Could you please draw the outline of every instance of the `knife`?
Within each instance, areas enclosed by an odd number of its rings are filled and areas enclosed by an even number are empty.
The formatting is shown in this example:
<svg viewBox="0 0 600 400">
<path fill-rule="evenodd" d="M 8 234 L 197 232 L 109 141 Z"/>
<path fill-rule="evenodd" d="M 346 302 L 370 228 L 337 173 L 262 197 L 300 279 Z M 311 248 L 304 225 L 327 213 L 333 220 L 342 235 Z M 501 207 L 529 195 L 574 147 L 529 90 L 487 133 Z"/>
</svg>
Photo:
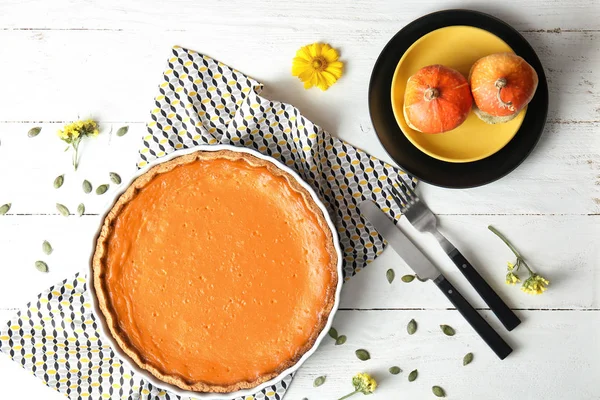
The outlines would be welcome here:
<svg viewBox="0 0 600 400">
<path fill-rule="evenodd" d="M 497 355 L 501 359 L 505 359 L 513 350 L 488 323 L 444 276 L 441 272 L 386 215 L 371 201 L 364 201 L 359 204 L 359 208 L 365 218 L 369 221 L 413 271 L 422 279 L 428 279 L 432 280 L 479 335 Z"/>
</svg>

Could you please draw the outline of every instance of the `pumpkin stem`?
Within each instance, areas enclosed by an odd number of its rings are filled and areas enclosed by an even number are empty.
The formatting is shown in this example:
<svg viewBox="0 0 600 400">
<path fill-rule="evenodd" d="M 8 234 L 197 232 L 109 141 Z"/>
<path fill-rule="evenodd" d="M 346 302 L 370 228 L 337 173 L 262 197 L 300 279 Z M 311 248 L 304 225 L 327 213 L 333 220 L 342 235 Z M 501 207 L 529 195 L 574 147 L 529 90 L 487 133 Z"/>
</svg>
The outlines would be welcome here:
<svg viewBox="0 0 600 400">
<path fill-rule="evenodd" d="M 439 97 L 439 90 L 436 88 L 429 87 L 424 93 L 424 98 L 426 101 L 430 101 L 438 97 Z"/>
<path fill-rule="evenodd" d="M 508 108 L 509 110 L 514 111 L 514 108 L 511 101 L 508 102 L 504 102 L 501 97 L 501 90 L 507 86 L 507 82 L 506 78 L 500 78 L 495 81 L 495 86 L 498 90 L 497 95 L 497 99 L 500 104 L 504 107 Z"/>
</svg>

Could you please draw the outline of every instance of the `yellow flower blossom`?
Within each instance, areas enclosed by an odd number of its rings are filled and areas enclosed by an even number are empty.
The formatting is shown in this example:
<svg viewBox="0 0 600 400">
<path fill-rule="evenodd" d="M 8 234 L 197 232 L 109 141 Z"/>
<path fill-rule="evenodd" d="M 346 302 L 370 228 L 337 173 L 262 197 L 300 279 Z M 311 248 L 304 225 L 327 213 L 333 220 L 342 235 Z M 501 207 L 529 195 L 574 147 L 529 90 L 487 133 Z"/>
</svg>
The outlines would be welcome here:
<svg viewBox="0 0 600 400">
<path fill-rule="evenodd" d="M 81 120 L 65 125 L 62 130 L 57 131 L 59 138 L 69 144 L 74 149 L 73 160 L 74 169 L 77 170 L 79 160 L 78 159 L 78 149 L 80 141 L 85 137 L 90 136 L 94 137 L 99 134 L 99 130 L 97 122 L 88 118 L 87 120 Z"/>
<path fill-rule="evenodd" d="M 63 129 L 58 131 L 58 136 L 63 140 L 69 143 L 81 137 L 86 136 L 97 136 L 99 132 L 97 122 L 90 119 L 86 120 L 76 121 L 70 124 L 65 125 Z"/>
<path fill-rule="evenodd" d="M 68 140 L 72 140 L 78 137 L 79 137 L 79 131 L 78 131 L 65 127 L 65 129 L 63 130 L 59 130 L 58 134 L 61 139 L 66 141 Z"/>
<path fill-rule="evenodd" d="M 304 84 L 304 88 L 307 89 L 316 86 L 325 91 L 339 79 L 342 75 L 343 64 L 339 59 L 339 54 L 336 49 L 332 48 L 329 44 L 315 43 L 303 47 L 298 50 L 292 64 L 292 75 L 298 77 Z"/>
<path fill-rule="evenodd" d="M 366 373 L 358 373 L 352 380 L 356 390 L 358 390 L 364 394 L 369 394 L 373 393 L 377 386 L 377 383 L 373 377 Z"/>
<path fill-rule="evenodd" d="M 547 290 L 547 285 L 549 285 L 549 281 L 541 276 L 535 273 L 529 277 L 524 283 L 521 289 L 524 292 L 530 294 L 541 294 Z"/>
<path fill-rule="evenodd" d="M 352 379 L 352 383 L 355 389 L 354 391 L 342 397 L 337 400 L 343 400 L 348 398 L 358 393 L 361 393 L 365 395 L 368 395 L 373 393 L 377 387 L 377 383 L 375 379 L 366 373 L 357 373 Z"/>
<path fill-rule="evenodd" d="M 513 272 L 508 272 L 506 276 L 506 284 L 513 285 L 520 282 L 520 278 L 515 274 Z M 510 269 L 508 270 L 510 271 Z"/>
<path fill-rule="evenodd" d="M 516 257 L 516 263 L 512 264 L 509 260 L 507 264 L 507 272 L 505 280 L 505 283 L 511 285 L 515 285 L 521 281 L 519 277 L 516 273 L 523 266 L 529 274 L 529 276 L 522 285 L 521 290 L 526 293 L 531 294 L 541 294 L 546 291 L 549 284 L 548 280 L 534 272 L 528 265 L 521 255 L 508 239 L 492 226 L 491 225 L 487 227 L 506 244 Z"/>
</svg>

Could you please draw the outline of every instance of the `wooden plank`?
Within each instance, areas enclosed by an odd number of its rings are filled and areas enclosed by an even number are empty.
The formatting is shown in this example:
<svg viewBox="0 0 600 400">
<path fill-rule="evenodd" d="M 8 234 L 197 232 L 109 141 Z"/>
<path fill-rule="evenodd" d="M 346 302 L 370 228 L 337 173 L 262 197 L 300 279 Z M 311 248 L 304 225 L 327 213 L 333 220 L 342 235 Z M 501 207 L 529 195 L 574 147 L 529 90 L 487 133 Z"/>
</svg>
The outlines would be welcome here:
<svg viewBox="0 0 600 400">
<path fill-rule="evenodd" d="M 374 63 L 382 49 L 399 27 L 360 30 L 351 24 L 341 27 L 325 24 L 316 31 L 283 25 L 255 25 L 241 29 L 230 25 L 208 26 L 200 25 L 193 35 L 186 31 L 153 32 L 141 31 L 50 31 L 38 30 L 0 31 L 0 58 L 13 61 L 0 64 L 0 75 L 11 78 L 5 80 L 3 92 L 9 99 L 0 111 L 0 121 L 61 121 L 74 119 L 78 115 L 93 115 L 105 121 L 125 121 L 146 122 L 153 98 L 172 45 L 178 44 L 200 51 L 255 77 L 266 84 L 266 97 L 295 104 L 311 119 L 332 133 L 344 138 L 363 137 L 365 142 L 374 141 L 366 101 L 370 76 Z M 565 32 L 561 33 L 525 32 L 526 37 L 539 54 L 547 73 L 550 87 L 550 119 L 564 123 L 587 121 L 600 121 L 599 95 L 600 70 L 591 66 L 600 64 L 600 32 Z M 346 65 L 346 73 L 339 83 L 325 93 L 316 90 L 306 91 L 290 72 L 292 58 L 299 46 L 319 40 L 328 41 L 339 48 Z"/>
<path fill-rule="evenodd" d="M 600 276 L 596 272 L 599 259 L 597 245 L 600 241 L 597 217 L 579 216 L 444 216 L 441 220 L 441 229 L 511 306 L 520 309 L 600 309 L 598 295 Z M 0 308 L 19 308 L 34 299 L 39 292 L 79 271 L 86 271 L 93 246 L 93 239 L 100 223 L 99 216 L 70 217 L 54 216 L 2 216 L 0 220 L 0 249 L 3 271 L 0 281 Z M 346 283 L 342 295 L 341 307 L 347 309 L 443 309 L 451 307 L 446 298 L 430 283 L 413 282 L 409 284 L 401 282 L 400 276 L 413 273 L 392 250 L 386 250 L 382 256 Z M 514 257 L 501 241 L 486 229 L 491 223 L 511 238 L 529 262 L 530 266 L 552 280 L 550 290 L 542 296 L 532 296 L 522 293 L 519 288 L 505 285 L 506 261 L 514 261 Z M 436 246 L 432 238 L 415 237 L 436 263 L 476 307 L 486 306 L 455 267 Z M 50 271 L 46 275 L 34 269 L 34 262 L 39 259 L 47 261 Z M 43 255 L 41 244 L 47 239 L 56 250 L 49 256 Z M 390 286 L 384 276 L 388 268 L 395 269 L 396 279 Z"/>
<path fill-rule="evenodd" d="M 6 308 L 0 307 L 0 323 L 4 328 L 4 323 L 8 321 L 13 317 L 15 316 L 19 309 L 17 308 Z"/>
<path fill-rule="evenodd" d="M 15 0 L 7 0 L 0 5 L 0 26 L 12 29 L 26 28 L 69 29 L 179 30 L 195 31 L 200 25 L 238 27 L 249 27 L 267 25 L 289 26 L 296 29 L 312 29 L 330 26 L 337 28 L 378 29 L 389 24 L 398 28 L 425 14 L 442 9 L 465 7 L 455 1 L 437 1 L 433 0 L 398 2 L 359 0 L 349 3 L 342 0 L 335 0 L 324 3 L 317 0 L 302 0 L 289 4 L 272 0 L 247 2 L 240 0 L 221 2 L 196 2 L 192 0 L 165 3 L 157 0 L 142 2 L 122 2 L 111 0 L 100 3 L 73 3 L 66 0 L 53 1 L 51 5 L 45 2 L 25 3 Z M 507 21 L 518 29 L 530 30 L 575 29 L 596 29 L 600 11 L 596 4 L 580 0 L 566 2 L 557 0 L 524 2 L 517 0 L 506 0 L 501 7 L 485 3 L 467 4 L 468 7 L 492 14 Z"/>
<path fill-rule="evenodd" d="M 433 211 L 442 214 L 596 214 L 600 213 L 600 136 L 593 133 L 598 131 L 599 123 L 567 125 L 550 123 L 546 126 L 544 134 L 530 156 L 512 173 L 496 182 L 478 188 L 462 190 L 450 190 L 423 184 L 421 194 Z"/>
<path fill-rule="evenodd" d="M 318 350 L 299 370 L 286 397 L 290 399 L 336 399 L 352 390 L 351 377 L 359 372 L 368 372 L 378 380 L 379 387 L 369 399 L 432 398 L 431 385 L 438 385 L 444 388 L 449 398 L 510 400 L 517 399 L 596 399 L 595 386 L 596 372 L 600 367 L 599 353 L 600 349 L 596 336 L 600 326 L 600 313 L 596 311 L 568 311 L 524 312 L 525 323 L 509 334 L 502 330 L 488 311 L 484 315 L 516 350 L 505 361 L 499 361 L 456 311 L 339 311 L 334 324 L 339 333 L 347 336 L 347 343 L 338 347 L 328 336 Z M 3 398 L 25 398 L 64 399 L 7 357 L 0 355 L 0 366 Z M 358 360 L 353 352 L 361 347 L 371 353 L 371 359 L 365 362 Z M 454 337 L 446 337 L 440 331 L 439 324 L 450 324 L 457 332 Z M 405 327 L 409 320 L 414 318 L 418 323 L 418 331 L 412 336 L 407 335 Z M 474 360 L 469 366 L 462 367 L 462 358 L 468 352 L 474 353 Z M 420 376 L 412 384 L 407 381 L 408 373 L 417 368 Z M 317 388 L 313 387 L 314 378 L 323 375 L 327 377 L 325 384 Z M 395 365 L 404 371 L 396 376 L 389 375 L 388 368 Z M 0 320 L 4 320 L 5 313 L 0 312 Z"/>
<path fill-rule="evenodd" d="M 346 334 L 348 339 L 345 345 L 335 346 L 332 339 L 326 339 L 317 352 L 299 371 L 287 396 L 293 399 L 336 399 L 352 390 L 351 377 L 359 372 L 369 372 L 379 381 L 379 388 L 369 399 L 385 399 L 408 398 L 418 399 L 433 398 L 431 386 L 438 385 L 444 388 L 448 398 L 465 399 L 587 399 L 596 398 L 595 387 L 596 372 L 600 366 L 598 358 L 600 347 L 595 337 L 600 321 L 599 312 L 524 312 L 525 323 L 510 334 L 500 329 L 488 311 L 484 314 L 516 351 L 501 362 L 476 335 L 456 311 L 383 311 L 341 312 L 336 316 L 335 326 L 340 334 Z M 446 337 L 440 331 L 439 324 L 449 324 L 457 330 L 456 337 Z M 418 323 L 419 329 L 415 335 L 409 337 L 405 328 L 409 320 L 414 318 Z M 372 359 L 362 363 L 353 353 L 360 348 L 368 349 Z M 319 388 L 313 388 L 313 380 L 320 375 L 327 375 L 327 382 Z M 468 352 L 474 352 L 474 361 L 466 367 L 462 367 L 462 358 Z M 395 364 L 404 370 L 400 375 L 391 376 L 387 369 Z M 419 375 L 416 381 L 409 383 L 406 376 L 414 369 L 418 369 Z M 519 380 L 514 371 L 525 374 L 526 378 Z"/>
<path fill-rule="evenodd" d="M 493 184 L 469 190 L 447 190 L 423 184 L 420 190 L 423 198 L 437 214 L 556 214 L 583 215 L 600 213 L 600 137 L 597 133 L 600 123 L 561 124 L 549 123 L 545 133 L 532 155 L 513 173 Z M 145 131 L 144 125 L 139 123 L 132 124 L 129 132 L 124 138 L 108 135 L 111 125 L 115 130 L 126 123 L 102 123 L 104 132 L 98 137 L 87 140 L 82 144 L 81 164 L 77 173 L 73 172 L 70 153 L 64 153 L 65 144 L 55 136 L 61 124 L 0 124 L 0 174 L 3 186 L 0 192 L 0 204 L 13 202 L 11 213 L 23 214 L 38 213 L 56 213 L 55 202 L 65 203 L 73 212 L 80 202 L 84 202 L 88 213 L 100 213 L 112 201 L 115 185 L 103 197 L 93 194 L 85 195 L 80 186 L 84 178 L 96 185 L 109 182 L 108 171 L 118 172 L 125 182 L 136 173 L 135 164 L 141 136 Z M 360 147 L 369 141 L 372 154 L 386 158 L 381 146 L 371 133 L 361 137 L 348 134 L 347 139 Z M 43 126 L 42 133 L 33 139 L 27 137 L 27 130 L 36 125 Z M 55 177 L 65 173 L 65 183 L 61 189 L 55 190 L 52 186 Z"/>
<path fill-rule="evenodd" d="M 130 126 L 126 123 L 119 124 L 101 124 L 101 133 L 98 137 L 85 139 L 80 146 L 80 165 L 76 173 L 72 164 L 72 150 L 64 152 L 67 144 L 58 138 L 57 133 L 63 124 L 40 124 L 42 131 L 36 138 L 28 138 L 27 133 L 30 128 L 39 124 L 18 124 L 1 125 L 0 165 L 3 188 L 0 192 L 0 204 L 12 203 L 11 213 L 24 214 L 37 213 L 58 215 L 55 204 L 60 203 L 66 205 L 72 213 L 76 213 L 77 205 L 84 202 L 87 213 L 98 213 L 105 209 L 113 200 L 117 186 L 110 181 L 109 172 L 117 172 L 125 182 L 138 170 L 135 165 L 144 127 L 142 123 L 133 125 L 125 136 L 117 137 L 115 133 L 122 126 Z M 110 184 L 110 190 L 104 195 L 95 195 L 95 188 L 102 184 Z M 82 188 L 83 179 L 93 183 L 94 191 L 86 195 Z M 56 177 L 64 174 L 64 185 L 59 189 L 54 189 L 53 184 Z M 109 133 L 112 126 L 113 134 Z"/>
<path fill-rule="evenodd" d="M 488 282 L 511 307 L 519 309 L 587 309 L 600 307 L 597 294 L 600 287 L 600 276 L 594 271 L 599 267 L 600 257 L 596 243 L 600 243 L 600 230 L 597 217 L 579 216 L 484 216 L 444 216 L 440 218 L 440 229 L 448 238 L 478 270 Z M 388 249 L 375 261 L 344 285 L 341 307 L 353 309 L 392 308 L 396 309 L 413 308 L 444 308 L 451 307 L 446 298 L 430 283 L 412 282 L 408 284 L 401 281 L 400 276 L 413 273 L 394 251 Z M 542 296 L 531 296 L 520 291 L 518 286 L 509 286 L 504 283 L 507 261 L 515 262 L 515 257 L 501 241 L 486 228 L 491 224 L 508 236 L 528 262 L 532 269 L 547 277 L 552 282 L 549 291 Z M 460 272 L 441 250 L 433 237 L 414 233 L 414 229 L 404 230 L 415 239 L 445 274 L 475 307 L 487 307 Z M 390 285 L 386 279 L 386 270 L 393 267 L 397 279 Z M 520 278 L 528 277 L 524 270 Z M 401 227 L 408 228 L 405 220 Z"/>
<path fill-rule="evenodd" d="M 31 301 L 35 300 L 40 292 L 74 275 L 78 272 L 85 272 L 88 267 L 95 234 L 100 224 L 100 218 L 96 216 L 85 216 L 81 218 L 74 216 L 67 218 L 57 216 L 43 217 L 4 216 L 0 221 L 0 252 L 2 256 L 0 263 L 2 270 L 0 277 L 0 308 L 7 309 L 21 308 Z M 49 269 L 49 273 L 43 273 L 37 270 L 34 265 L 36 260 L 41 260 L 47 263 Z M 42 244 L 44 240 L 49 241 L 53 248 L 52 255 L 46 255 L 42 250 Z"/>
</svg>

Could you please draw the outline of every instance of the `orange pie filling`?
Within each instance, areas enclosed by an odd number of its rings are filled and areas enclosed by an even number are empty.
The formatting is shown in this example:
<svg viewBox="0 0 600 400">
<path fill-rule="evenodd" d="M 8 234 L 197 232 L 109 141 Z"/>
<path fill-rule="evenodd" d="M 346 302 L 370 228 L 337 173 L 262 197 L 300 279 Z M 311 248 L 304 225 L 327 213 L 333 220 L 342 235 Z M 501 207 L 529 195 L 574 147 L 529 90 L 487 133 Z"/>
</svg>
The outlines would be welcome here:
<svg viewBox="0 0 600 400">
<path fill-rule="evenodd" d="M 156 175 L 136 191 L 113 218 L 107 238 L 101 278 L 107 309 L 114 319 L 112 333 L 138 356 L 145 368 L 157 371 L 159 376 L 176 377 L 197 390 L 196 383 L 225 387 L 243 382 L 251 383 L 269 379 L 294 363 L 313 344 L 331 309 L 337 280 L 331 235 L 318 208 L 282 174 L 275 174 L 266 165 L 254 165 L 246 159 L 200 158 Z"/>
</svg>

